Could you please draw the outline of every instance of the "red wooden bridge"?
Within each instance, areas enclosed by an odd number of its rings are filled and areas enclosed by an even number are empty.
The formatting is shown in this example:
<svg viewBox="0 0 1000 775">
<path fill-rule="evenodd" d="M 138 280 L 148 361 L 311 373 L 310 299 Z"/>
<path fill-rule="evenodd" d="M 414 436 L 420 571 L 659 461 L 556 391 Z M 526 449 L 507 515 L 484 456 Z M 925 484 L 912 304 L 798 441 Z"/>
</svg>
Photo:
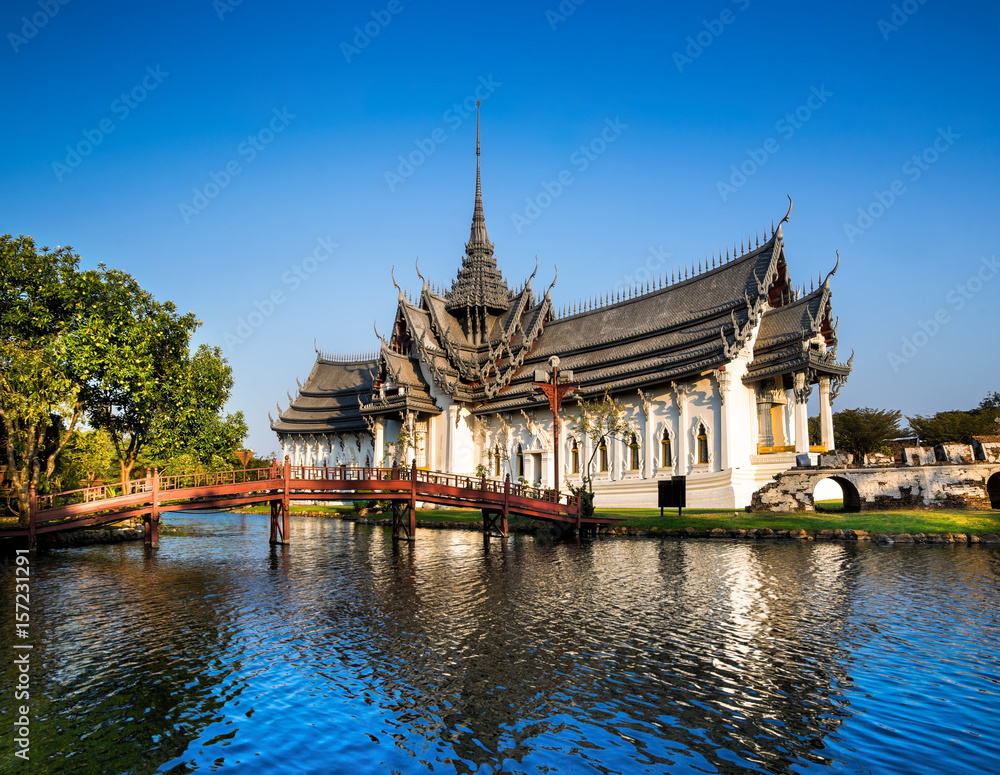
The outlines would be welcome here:
<svg viewBox="0 0 1000 775">
<path fill-rule="evenodd" d="M 511 484 L 509 476 L 502 481 L 422 470 L 416 467 L 402 468 L 292 466 L 286 457 L 284 464 L 273 464 L 268 468 L 167 476 L 152 472 L 147 478 L 118 483 L 46 495 L 31 494 L 29 526 L 0 530 L 0 537 L 26 536 L 32 548 L 37 536 L 140 517 L 144 519 L 146 543 L 157 547 L 160 514 L 175 511 L 236 508 L 261 503 L 270 503 L 270 542 L 289 543 L 289 507 L 291 501 L 391 501 L 393 537 L 412 540 L 415 535 L 417 502 L 482 510 L 484 533 L 508 534 L 508 516 L 517 515 L 586 531 L 616 520 L 581 516 L 581 499 L 573 495 L 558 497 L 553 491 Z"/>
</svg>

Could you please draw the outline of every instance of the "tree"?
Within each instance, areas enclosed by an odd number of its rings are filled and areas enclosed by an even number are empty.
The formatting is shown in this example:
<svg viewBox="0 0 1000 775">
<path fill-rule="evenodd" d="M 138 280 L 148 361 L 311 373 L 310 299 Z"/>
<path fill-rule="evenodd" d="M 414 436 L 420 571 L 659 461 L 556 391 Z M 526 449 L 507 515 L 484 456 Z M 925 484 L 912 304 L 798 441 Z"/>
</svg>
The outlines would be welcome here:
<svg viewBox="0 0 1000 775">
<path fill-rule="evenodd" d="M 863 462 L 866 455 L 878 452 L 887 454 L 889 450 L 887 441 L 900 435 L 899 422 L 902 414 L 897 410 L 881 410 L 869 408 L 859 408 L 840 411 L 834 414 L 835 449 L 853 454 L 856 461 Z"/>
<path fill-rule="evenodd" d="M 818 416 L 808 417 L 808 430 L 810 445 L 814 446 L 818 446 L 822 444 L 821 418 Z"/>
<path fill-rule="evenodd" d="M 58 456 L 82 416 L 81 387 L 74 377 L 65 346 L 67 335 L 72 326 L 73 297 L 71 289 L 76 278 L 79 259 L 69 246 L 52 251 L 47 246 L 37 250 L 32 237 L 3 235 L 0 239 L 0 362 L 0 423 L 3 427 L 3 457 L 6 469 L 3 477 L 14 493 L 15 509 L 22 526 L 29 520 L 30 489 L 33 485 L 40 493 L 47 490 Z"/>
<path fill-rule="evenodd" d="M 90 485 L 94 479 L 106 480 L 115 475 L 116 464 L 114 448 L 107 433 L 99 429 L 75 429 L 57 459 L 54 486 L 61 490 L 81 488 Z"/>
<path fill-rule="evenodd" d="M 171 411 L 156 414 L 151 425 L 148 444 L 142 462 L 160 468 L 167 468 L 175 459 L 174 468 L 216 470 L 239 466 L 236 451 L 248 432 L 243 412 L 222 415 L 221 411 L 230 396 L 233 385 L 231 369 L 220 348 L 201 344 L 195 354 L 172 371 L 165 390 Z"/>
<path fill-rule="evenodd" d="M 1000 393 L 994 392 L 985 397 L 976 409 L 966 411 L 956 410 L 939 412 L 931 416 L 916 415 L 907 419 L 913 432 L 918 436 L 923 444 L 932 445 L 953 442 L 968 443 L 973 435 L 993 435 L 1000 424 Z"/>
<path fill-rule="evenodd" d="M 96 270 L 80 271 L 79 258 L 70 247 L 38 250 L 30 237 L 0 236 L 0 411 L 0 438 L 5 488 L 13 491 L 20 522 L 28 521 L 30 487 L 45 493 L 51 486 L 59 457 L 74 436 L 78 424 L 86 417 L 92 429 L 104 431 L 114 448 L 122 481 L 128 481 L 135 462 L 154 431 L 165 435 L 164 447 L 185 437 L 185 450 L 216 465 L 232 465 L 233 450 L 247 432 L 241 412 L 223 417 L 218 413 L 232 389 L 232 377 L 219 349 L 203 348 L 191 358 L 187 344 L 198 323 L 193 314 L 179 315 L 171 302 L 159 303 L 128 274 L 99 265 Z M 68 459 L 65 476 L 80 478 Z"/>
<path fill-rule="evenodd" d="M 121 481 L 126 483 L 157 417 L 185 411 L 186 407 L 172 402 L 171 388 L 183 381 L 188 355 L 188 340 L 198 324 L 193 313 L 180 316 L 171 302 L 159 303 L 129 275 L 118 270 L 107 270 L 101 265 L 99 269 L 82 273 L 74 290 L 77 301 L 74 322 L 67 343 L 67 352 L 83 384 L 80 396 L 92 427 L 106 430 L 115 448 Z"/>
<path fill-rule="evenodd" d="M 636 424 L 625 418 L 625 406 L 612 397 L 609 392 L 605 392 L 600 400 L 579 399 L 580 414 L 571 422 L 576 433 L 591 440 L 593 450 L 581 474 L 583 486 L 575 493 L 583 496 L 585 516 L 590 516 L 593 512 L 593 484 L 591 472 L 594 459 L 603 443 L 609 440 L 621 440 L 627 438 L 633 433 L 639 433 Z"/>
</svg>

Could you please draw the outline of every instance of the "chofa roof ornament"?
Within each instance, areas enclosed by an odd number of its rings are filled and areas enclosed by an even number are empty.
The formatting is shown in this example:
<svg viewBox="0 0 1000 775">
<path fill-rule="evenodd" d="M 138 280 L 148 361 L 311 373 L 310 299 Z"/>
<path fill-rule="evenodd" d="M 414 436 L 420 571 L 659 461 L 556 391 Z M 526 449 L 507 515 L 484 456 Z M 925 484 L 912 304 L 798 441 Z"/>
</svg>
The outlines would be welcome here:
<svg viewBox="0 0 1000 775">
<path fill-rule="evenodd" d="M 783 239 L 782 225 L 789 220 L 791 212 L 793 207 L 793 203 L 792 199 L 790 195 L 786 194 L 788 198 L 789 202 L 789 206 L 788 210 L 786 214 L 779 223 L 777 228 L 776 233 L 779 239 Z"/>
<path fill-rule="evenodd" d="M 551 291 L 556 284 L 558 276 L 558 269 L 557 265 L 554 265 L 555 274 L 552 282 L 548 288 L 545 294 L 546 298 L 550 297 Z"/>
<path fill-rule="evenodd" d="M 836 252 L 836 263 L 834 267 L 828 274 L 824 281 L 824 285 L 828 284 L 831 277 L 835 275 L 837 270 L 839 267 L 840 260 L 839 251 L 838 249 Z"/>
</svg>

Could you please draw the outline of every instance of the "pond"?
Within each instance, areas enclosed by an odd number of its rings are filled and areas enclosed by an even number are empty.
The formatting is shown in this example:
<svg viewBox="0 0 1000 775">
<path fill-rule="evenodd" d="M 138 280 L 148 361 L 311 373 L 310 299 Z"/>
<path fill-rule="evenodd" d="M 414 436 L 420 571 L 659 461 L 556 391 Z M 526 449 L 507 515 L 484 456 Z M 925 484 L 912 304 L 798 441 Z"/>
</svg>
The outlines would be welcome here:
<svg viewBox="0 0 1000 775">
<path fill-rule="evenodd" d="M 881 546 L 864 543 L 616 539 L 557 542 L 522 534 L 503 541 L 465 530 L 418 530 L 416 543 L 393 543 L 388 529 L 323 518 L 292 518 L 291 546 L 269 547 L 266 516 L 225 514 L 170 514 L 156 552 L 136 543 L 40 551 L 30 558 L 30 629 L 27 639 L 15 638 L 13 566 L 1 575 L 4 702 L 0 728 L 2 771 L 420 773 L 983 772 L 1000 768 L 1000 551 L 987 546 Z M 18 703 L 11 698 L 23 645 L 30 645 L 30 770 L 14 758 Z"/>
</svg>

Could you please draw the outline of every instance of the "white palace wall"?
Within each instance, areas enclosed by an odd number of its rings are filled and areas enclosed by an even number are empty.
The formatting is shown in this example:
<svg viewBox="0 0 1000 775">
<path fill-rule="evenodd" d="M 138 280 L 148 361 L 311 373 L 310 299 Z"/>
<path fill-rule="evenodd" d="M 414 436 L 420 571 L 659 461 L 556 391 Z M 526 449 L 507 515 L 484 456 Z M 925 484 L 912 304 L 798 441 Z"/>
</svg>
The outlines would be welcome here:
<svg viewBox="0 0 1000 775">
<path fill-rule="evenodd" d="M 589 463 L 595 494 L 595 504 L 600 508 L 652 508 L 657 506 L 657 480 L 677 475 L 687 476 L 687 504 L 693 508 L 742 508 L 749 505 L 752 494 L 774 476 L 795 464 L 795 454 L 757 455 L 758 437 L 755 390 L 742 385 L 745 359 L 736 359 L 726 372 L 713 372 L 692 383 L 673 384 L 616 396 L 634 430 L 638 449 L 637 467 L 632 468 L 630 437 L 611 439 L 608 444 L 608 468 L 602 472 L 592 441 L 574 430 L 579 414 L 577 402 L 568 399 L 560 412 L 560 488 L 582 485 L 582 474 L 573 472 L 573 443 L 578 443 L 580 470 Z M 491 478 L 496 476 L 495 449 L 501 445 L 500 479 L 510 472 L 513 482 L 519 479 L 518 450 L 522 455 L 525 481 L 546 488 L 554 485 L 553 425 L 551 411 L 546 408 L 475 416 L 443 394 L 435 397 L 443 413 L 427 418 L 426 432 L 419 440 L 422 450 L 408 449 L 400 462 L 408 464 L 416 457 L 425 468 L 473 475 L 481 464 Z M 383 421 L 381 443 L 369 433 L 335 433 L 285 439 L 284 452 L 294 465 L 389 465 L 403 418 Z M 707 462 L 698 462 L 698 434 L 703 426 L 707 440 Z M 667 466 L 661 458 L 661 441 L 665 434 L 669 438 L 671 458 Z M 791 411 L 785 411 L 783 421 L 790 444 L 794 428 Z"/>
</svg>

